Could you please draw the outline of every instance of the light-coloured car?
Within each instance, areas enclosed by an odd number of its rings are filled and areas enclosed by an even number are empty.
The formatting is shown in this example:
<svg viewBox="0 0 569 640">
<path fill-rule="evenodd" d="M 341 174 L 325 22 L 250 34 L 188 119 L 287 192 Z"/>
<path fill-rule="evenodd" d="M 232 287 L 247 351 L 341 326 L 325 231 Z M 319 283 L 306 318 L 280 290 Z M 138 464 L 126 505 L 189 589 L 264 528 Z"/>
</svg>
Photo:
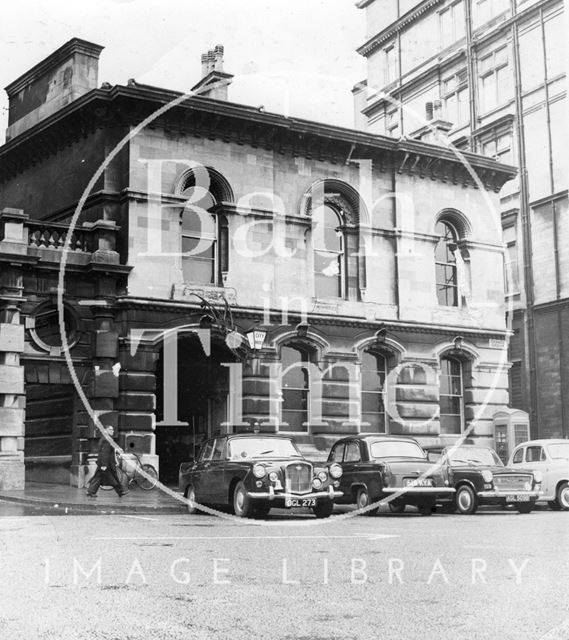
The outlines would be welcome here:
<svg viewBox="0 0 569 640">
<path fill-rule="evenodd" d="M 512 453 L 508 463 L 508 467 L 529 469 L 542 472 L 542 486 L 539 501 L 547 501 L 552 510 L 569 510 L 569 440 L 557 439 L 541 439 L 525 442 L 517 446 Z"/>
</svg>

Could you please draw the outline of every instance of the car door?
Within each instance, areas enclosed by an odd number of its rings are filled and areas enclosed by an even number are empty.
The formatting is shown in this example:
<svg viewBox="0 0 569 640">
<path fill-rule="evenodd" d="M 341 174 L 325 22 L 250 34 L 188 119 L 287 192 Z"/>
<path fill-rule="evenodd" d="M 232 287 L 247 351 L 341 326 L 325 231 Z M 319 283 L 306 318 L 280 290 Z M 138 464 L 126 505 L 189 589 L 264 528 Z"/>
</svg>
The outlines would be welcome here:
<svg viewBox="0 0 569 640">
<path fill-rule="evenodd" d="M 551 479 L 548 472 L 547 466 L 547 461 L 544 448 L 540 445 L 529 445 L 525 447 L 523 466 L 522 466 L 533 471 L 541 471 L 543 478 L 541 489 L 547 496 L 551 493 Z"/>
<path fill-rule="evenodd" d="M 207 485 L 205 473 L 209 468 L 211 461 L 215 440 L 209 440 L 203 445 L 195 468 L 192 473 L 191 482 L 194 488 L 196 499 L 198 503 L 203 503 L 207 502 Z"/>
<path fill-rule="evenodd" d="M 224 480 L 225 453 L 226 437 L 219 437 L 211 441 L 208 459 L 204 459 L 201 470 L 200 486 L 200 490 L 204 502 L 215 504 L 227 503 L 227 492 L 223 492 Z"/>
<path fill-rule="evenodd" d="M 344 471 L 343 478 L 346 478 L 345 486 L 343 490 L 351 499 L 352 497 L 352 486 L 363 481 L 361 466 L 362 459 L 359 442 L 354 440 L 346 442 L 343 461 L 343 469 Z"/>
<path fill-rule="evenodd" d="M 523 466 L 533 471 L 541 471 L 543 477 L 542 484 L 542 490 L 546 496 L 551 496 L 554 491 L 552 484 L 552 479 L 547 458 L 544 447 L 539 445 L 529 445 L 525 447 L 524 461 Z"/>
<path fill-rule="evenodd" d="M 215 442 L 213 449 L 211 461 L 209 465 L 204 471 L 204 484 L 208 486 L 206 490 L 208 500 L 214 504 L 226 504 L 228 499 L 228 490 L 225 483 L 225 469 L 227 462 L 227 437 L 218 437 Z"/>
</svg>

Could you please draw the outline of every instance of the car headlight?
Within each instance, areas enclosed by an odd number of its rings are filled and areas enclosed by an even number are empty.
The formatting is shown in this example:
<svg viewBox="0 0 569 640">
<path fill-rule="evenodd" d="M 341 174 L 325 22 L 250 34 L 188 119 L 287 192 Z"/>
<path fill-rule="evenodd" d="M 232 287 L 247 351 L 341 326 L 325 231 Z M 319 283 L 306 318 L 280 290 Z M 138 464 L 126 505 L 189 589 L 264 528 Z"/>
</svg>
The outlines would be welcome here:
<svg viewBox="0 0 569 640">
<path fill-rule="evenodd" d="M 543 479 L 543 475 L 541 471 L 539 470 L 537 470 L 533 472 L 534 480 L 535 483 L 538 484 L 542 483 Z"/>
<path fill-rule="evenodd" d="M 493 479 L 493 475 L 491 471 L 487 470 L 483 470 L 482 473 L 482 477 L 485 483 L 489 483 L 488 484 L 492 483 Z"/>
<path fill-rule="evenodd" d="M 278 478 L 278 476 L 277 472 L 273 471 L 269 473 L 269 480 L 272 482 L 277 482 Z"/>
<path fill-rule="evenodd" d="M 343 473 L 342 467 L 337 463 L 333 463 L 329 468 L 329 472 L 332 477 L 333 478 L 337 479 L 341 477 Z"/>
<path fill-rule="evenodd" d="M 322 482 L 319 477 L 315 477 L 313 480 L 313 485 L 314 489 L 320 489 L 322 486 Z"/>
<path fill-rule="evenodd" d="M 317 476 L 321 481 L 322 483 L 326 481 L 328 478 L 328 477 L 325 471 L 320 471 L 317 475 Z"/>
<path fill-rule="evenodd" d="M 264 465 L 260 464 L 255 464 L 253 467 L 253 475 L 257 478 L 262 478 L 267 474 L 266 469 Z"/>
</svg>

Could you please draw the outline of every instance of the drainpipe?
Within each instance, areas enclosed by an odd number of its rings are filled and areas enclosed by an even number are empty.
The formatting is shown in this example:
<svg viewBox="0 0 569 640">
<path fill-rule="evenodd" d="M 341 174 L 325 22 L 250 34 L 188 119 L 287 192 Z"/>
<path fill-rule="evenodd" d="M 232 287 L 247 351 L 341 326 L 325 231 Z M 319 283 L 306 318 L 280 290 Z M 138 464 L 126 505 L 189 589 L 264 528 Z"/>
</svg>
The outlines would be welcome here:
<svg viewBox="0 0 569 640">
<path fill-rule="evenodd" d="M 529 207 L 529 195 L 525 143 L 525 137 L 523 115 L 523 106 L 521 92 L 521 72 L 520 67 L 518 26 L 516 20 L 512 21 L 512 41 L 515 88 L 515 104 L 516 130 L 518 141 L 518 157 L 520 188 L 520 218 L 522 229 L 523 242 L 524 282 L 526 308 L 524 328 L 525 338 L 524 342 L 525 346 L 528 377 L 529 399 L 530 429 L 533 424 L 533 432 L 532 437 L 539 437 L 537 397 L 535 328 L 534 317 L 534 284 L 532 262 L 532 245 L 531 222 Z M 511 0 L 512 17 L 517 15 L 517 0 Z"/>
<path fill-rule="evenodd" d="M 550 191 L 553 195 L 555 189 L 553 170 L 551 113 L 549 98 L 549 94 L 547 60 L 547 55 L 545 39 L 544 11 L 542 6 L 539 11 L 541 36 L 542 40 L 545 106 L 549 148 Z M 561 296 L 560 268 L 559 247 L 559 236 L 558 209 L 555 199 L 551 203 L 552 213 L 555 268 L 556 290 L 556 298 L 559 302 Z M 556 311 L 559 340 L 559 377 L 561 390 L 565 388 L 565 377 L 564 373 L 565 351 L 563 321 L 561 312 L 558 308 Z M 560 402 L 561 426 L 563 439 L 567 437 L 566 411 L 563 397 L 561 395 Z"/>
<path fill-rule="evenodd" d="M 405 132 L 403 103 L 402 96 L 402 81 L 401 40 L 401 30 L 397 30 L 397 54 L 398 76 L 398 93 L 399 105 L 400 131 L 402 137 Z M 398 19 L 401 15 L 400 0 L 397 0 L 397 13 Z"/>
<path fill-rule="evenodd" d="M 470 128 L 470 147 L 473 152 L 476 152 L 478 148 L 478 142 L 472 132 L 477 128 L 477 106 L 476 102 L 477 90 L 477 81 L 475 63 L 475 47 L 473 43 L 473 27 L 471 2 L 466 0 L 465 4 L 466 34 L 466 63 L 469 91 L 469 106 Z"/>
</svg>

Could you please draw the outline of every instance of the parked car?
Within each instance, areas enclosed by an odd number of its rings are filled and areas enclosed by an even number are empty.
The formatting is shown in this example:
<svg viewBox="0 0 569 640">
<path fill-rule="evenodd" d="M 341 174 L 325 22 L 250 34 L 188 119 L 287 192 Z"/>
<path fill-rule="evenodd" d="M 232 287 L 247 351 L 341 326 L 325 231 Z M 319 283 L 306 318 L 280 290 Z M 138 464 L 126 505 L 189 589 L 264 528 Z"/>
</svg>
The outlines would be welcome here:
<svg viewBox="0 0 569 640">
<path fill-rule="evenodd" d="M 451 484 L 447 468 L 430 464 L 425 453 L 416 440 L 401 436 L 377 436 L 369 435 L 343 438 L 334 444 L 329 455 L 328 462 L 341 464 L 343 471 L 340 481 L 340 490 L 343 495 L 335 502 L 356 504 L 360 508 L 364 508 L 385 498 L 392 497 L 388 505 L 393 512 L 403 512 L 407 504 L 416 506 L 423 515 L 431 515 L 437 500 L 449 498 L 455 491 Z M 371 516 L 378 511 L 378 506 L 365 512 Z"/>
<path fill-rule="evenodd" d="M 547 501 L 552 510 L 569 510 L 569 441 L 560 439 L 542 439 L 525 442 L 514 449 L 508 463 L 512 468 L 524 467 L 542 473 L 542 491 L 539 500 Z"/>
<path fill-rule="evenodd" d="M 342 470 L 339 464 L 315 465 L 304 458 L 290 437 L 266 434 L 235 434 L 216 437 L 205 442 L 195 461 L 181 463 L 179 471 L 179 489 L 188 500 L 188 511 L 195 514 L 200 504 L 230 507 L 237 516 L 267 515 L 272 507 L 284 508 L 301 507 L 310 508 L 319 519 L 331 516 L 335 498 L 342 496 L 338 488 Z"/>
<path fill-rule="evenodd" d="M 456 494 L 450 501 L 442 504 L 442 510 L 448 512 L 457 511 L 462 514 L 474 514 L 480 504 L 512 505 L 521 513 L 529 513 L 534 507 L 540 491 L 541 473 L 535 473 L 528 469 L 514 469 L 505 467 L 495 451 L 485 446 L 464 444 L 457 446 L 425 446 L 430 462 L 440 462 L 450 467 Z"/>
</svg>

